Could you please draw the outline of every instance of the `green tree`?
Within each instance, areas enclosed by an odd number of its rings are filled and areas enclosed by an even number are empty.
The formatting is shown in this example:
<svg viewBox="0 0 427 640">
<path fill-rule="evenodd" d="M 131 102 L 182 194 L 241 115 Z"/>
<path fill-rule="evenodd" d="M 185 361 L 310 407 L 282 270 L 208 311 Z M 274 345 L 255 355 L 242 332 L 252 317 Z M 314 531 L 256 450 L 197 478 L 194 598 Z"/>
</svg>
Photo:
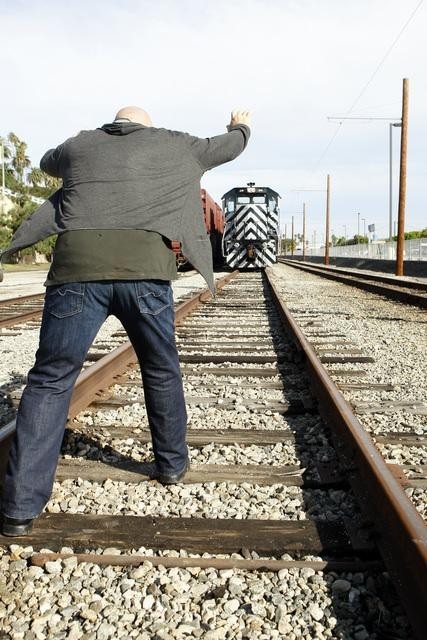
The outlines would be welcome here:
<svg viewBox="0 0 427 640">
<path fill-rule="evenodd" d="M 357 234 L 352 238 L 348 239 L 345 243 L 347 245 L 354 245 L 368 243 L 368 239 L 366 236 L 358 235 Z"/>
<path fill-rule="evenodd" d="M 0 143 L 2 147 L 4 155 L 5 182 L 5 187 L 14 191 L 17 189 L 18 183 L 15 174 L 14 170 L 11 164 L 12 153 L 10 147 L 8 139 L 0 136 Z"/>
<path fill-rule="evenodd" d="M 421 238 L 427 237 L 427 228 L 425 228 L 419 231 L 413 231 L 405 232 L 404 237 L 405 241 L 406 240 Z M 393 240 L 397 241 L 397 235 L 393 236 Z"/>
<path fill-rule="evenodd" d="M 5 165 L 5 183 L 7 188 L 11 189 L 14 193 L 13 199 L 15 206 L 5 220 L 0 220 L 0 248 L 8 245 L 13 234 L 21 224 L 39 205 L 31 200 L 31 196 L 37 196 L 43 198 L 47 198 L 63 184 L 60 179 L 49 176 L 38 167 L 31 167 L 31 162 L 27 155 L 27 144 L 12 132 L 5 139 L 0 137 L 0 141 L 3 145 Z M 18 257 L 14 256 L 15 261 L 22 255 L 35 255 L 36 252 L 45 254 L 49 259 L 55 244 L 56 236 L 46 239 L 33 246 L 19 252 Z"/>
<path fill-rule="evenodd" d="M 31 166 L 30 158 L 26 154 L 27 148 L 27 144 L 18 137 L 15 133 L 11 132 L 8 137 L 8 139 L 13 148 L 13 154 L 11 160 L 11 164 L 15 172 L 17 180 L 21 185 L 25 185 L 24 174 L 25 176 L 25 170 Z"/>
<path fill-rule="evenodd" d="M 15 206 L 10 212 L 11 218 L 10 226 L 13 232 L 13 234 L 26 218 L 34 212 L 38 205 L 27 198 L 22 201 L 23 202 L 18 202 Z"/>
<path fill-rule="evenodd" d="M 0 249 L 4 248 L 9 244 L 12 237 L 12 231 L 10 227 L 6 225 L 1 224 L 0 227 Z"/>
<path fill-rule="evenodd" d="M 291 253 L 292 251 L 292 239 L 290 238 L 282 238 L 281 241 L 281 252 L 284 253 Z M 294 250 L 296 245 L 295 241 L 295 239 L 293 244 L 294 248 Z"/>
<path fill-rule="evenodd" d="M 44 173 L 40 168 L 36 167 L 32 167 L 28 174 L 27 178 L 29 183 L 34 187 L 40 186 L 44 186 Z"/>
<path fill-rule="evenodd" d="M 11 213 L 11 218 L 8 229 L 4 234 L 3 238 L 0 234 L 0 246 L 7 246 L 9 243 L 12 235 L 22 223 L 27 218 L 37 209 L 38 205 L 27 198 L 21 203 L 17 203 Z M 36 252 L 46 255 L 48 259 L 50 259 L 56 242 L 56 236 L 51 236 L 30 247 L 27 248 L 20 251 L 12 257 L 12 260 L 19 260 L 21 256 L 27 255 L 31 255 L 35 257 Z"/>
</svg>

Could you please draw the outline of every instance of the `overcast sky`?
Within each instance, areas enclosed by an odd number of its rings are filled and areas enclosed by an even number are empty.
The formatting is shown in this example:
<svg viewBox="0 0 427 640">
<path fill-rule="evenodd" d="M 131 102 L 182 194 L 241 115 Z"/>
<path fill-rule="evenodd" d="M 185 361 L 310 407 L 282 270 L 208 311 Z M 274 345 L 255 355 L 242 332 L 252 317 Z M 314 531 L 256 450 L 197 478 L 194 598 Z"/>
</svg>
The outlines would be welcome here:
<svg viewBox="0 0 427 640">
<path fill-rule="evenodd" d="M 35 166 L 44 152 L 80 130 L 94 128 L 111 120 L 118 107 L 133 103 L 149 110 L 155 125 L 207 136 L 223 133 L 233 107 L 244 107 L 253 110 L 253 134 L 246 152 L 234 162 L 205 174 L 203 184 L 217 200 L 230 188 L 254 181 L 261 186 L 269 186 L 281 193 L 282 229 L 294 212 L 296 231 L 301 231 L 302 203 L 306 202 L 309 239 L 315 229 L 320 240 L 324 230 L 325 193 L 326 179 L 327 172 L 332 175 L 331 226 L 336 235 L 354 235 L 357 231 L 357 211 L 367 224 L 375 223 L 378 237 L 384 237 L 388 229 L 389 124 L 385 121 L 345 121 L 325 155 L 326 146 L 339 125 L 327 121 L 327 116 L 345 115 L 354 103 L 416 7 L 420 0 L 204 0 L 144 0 L 38 1 L 0 0 L 1 58 L 0 136 L 13 131 L 27 142 L 30 157 Z M 400 118 L 402 78 L 410 78 L 410 91 L 407 208 L 407 230 L 427 227 L 426 134 L 427 94 L 426 57 L 427 5 L 424 1 L 349 116 Z M 394 207 L 397 212 L 400 129 L 394 131 Z"/>
</svg>

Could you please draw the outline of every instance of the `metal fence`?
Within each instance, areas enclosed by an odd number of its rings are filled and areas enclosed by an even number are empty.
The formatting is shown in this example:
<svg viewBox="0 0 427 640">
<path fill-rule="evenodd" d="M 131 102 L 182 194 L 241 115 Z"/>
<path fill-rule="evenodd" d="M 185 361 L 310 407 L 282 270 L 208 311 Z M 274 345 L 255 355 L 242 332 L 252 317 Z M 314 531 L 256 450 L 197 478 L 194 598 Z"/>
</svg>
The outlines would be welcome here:
<svg viewBox="0 0 427 640">
<path fill-rule="evenodd" d="M 358 258 L 371 259 L 396 260 L 396 255 L 397 241 L 388 241 L 386 242 L 375 242 L 363 244 L 330 247 L 329 253 L 331 257 L 337 257 Z M 409 260 L 420 261 L 427 260 L 427 238 L 418 238 L 404 241 L 404 260 Z M 306 253 L 307 256 L 324 256 L 325 250 L 324 246 L 317 249 L 307 248 Z M 296 255 L 302 254 L 300 250 L 297 250 Z"/>
</svg>

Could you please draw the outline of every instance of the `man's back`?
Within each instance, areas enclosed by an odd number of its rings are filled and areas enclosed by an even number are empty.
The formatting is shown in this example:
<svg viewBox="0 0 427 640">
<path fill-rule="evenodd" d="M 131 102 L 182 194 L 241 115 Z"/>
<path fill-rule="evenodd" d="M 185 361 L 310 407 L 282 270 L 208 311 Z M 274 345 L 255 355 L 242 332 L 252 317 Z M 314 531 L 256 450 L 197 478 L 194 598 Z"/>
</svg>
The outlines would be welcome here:
<svg viewBox="0 0 427 640">
<path fill-rule="evenodd" d="M 63 179 L 63 226 L 69 228 L 112 228 L 112 222 L 115 228 L 138 228 L 138 222 L 145 226 L 155 219 L 168 219 L 170 226 L 177 226 L 188 195 L 197 189 L 203 170 L 193 153 L 185 135 L 178 133 L 132 123 L 114 123 L 92 131 L 83 131 L 78 136 L 68 139 L 63 145 L 45 154 L 40 164 L 42 169 Z"/>
</svg>

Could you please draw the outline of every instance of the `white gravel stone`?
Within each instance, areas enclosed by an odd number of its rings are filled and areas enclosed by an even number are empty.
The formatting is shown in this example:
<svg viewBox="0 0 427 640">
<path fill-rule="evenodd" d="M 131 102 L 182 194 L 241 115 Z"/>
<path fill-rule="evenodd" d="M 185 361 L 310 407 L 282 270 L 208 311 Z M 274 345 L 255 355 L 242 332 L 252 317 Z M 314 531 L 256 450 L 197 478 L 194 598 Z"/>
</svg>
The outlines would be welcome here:
<svg viewBox="0 0 427 640">
<path fill-rule="evenodd" d="M 60 559 L 56 561 L 50 561 L 46 562 L 45 567 L 47 573 L 52 574 L 60 574 L 62 569 L 61 563 Z"/>
<path fill-rule="evenodd" d="M 324 611 L 316 604 L 314 604 L 309 607 L 309 613 L 311 617 L 317 621 L 319 621 L 323 618 L 324 614 Z"/>
</svg>

